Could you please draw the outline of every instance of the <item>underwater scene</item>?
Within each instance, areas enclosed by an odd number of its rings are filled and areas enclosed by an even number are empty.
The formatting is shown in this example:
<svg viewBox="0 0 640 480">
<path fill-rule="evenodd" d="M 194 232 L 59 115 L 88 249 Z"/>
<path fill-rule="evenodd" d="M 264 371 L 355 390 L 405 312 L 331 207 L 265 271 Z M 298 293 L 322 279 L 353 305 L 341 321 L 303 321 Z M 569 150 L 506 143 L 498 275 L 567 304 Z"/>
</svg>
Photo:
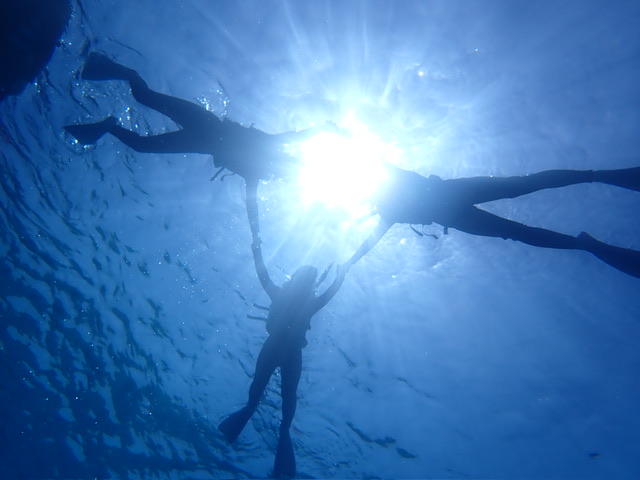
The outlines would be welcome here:
<svg viewBox="0 0 640 480">
<path fill-rule="evenodd" d="M 0 479 L 227 479 L 232 478 L 443 479 L 635 479 L 640 471 L 640 87 L 640 3 L 617 1 L 276 0 L 224 2 L 215 0 L 8 0 L 0 9 L 4 53 L 0 57 L 0 357 Z"/>
</svg>

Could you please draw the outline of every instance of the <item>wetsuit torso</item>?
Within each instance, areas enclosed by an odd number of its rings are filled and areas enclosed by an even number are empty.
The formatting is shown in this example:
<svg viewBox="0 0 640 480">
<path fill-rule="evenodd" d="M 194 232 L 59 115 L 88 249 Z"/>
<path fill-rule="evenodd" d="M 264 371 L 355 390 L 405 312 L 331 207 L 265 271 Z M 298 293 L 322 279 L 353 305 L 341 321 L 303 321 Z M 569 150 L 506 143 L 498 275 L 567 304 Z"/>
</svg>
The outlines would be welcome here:
<svg viewBox="0 0 640 480">
<path fill-rule="evenodd" d="M 312 295 L 303 300 L 297 296 L 287 295 L 287 291 L 281 291 L 273 300 L 271 305 L 266 327 L 270 336 L 280 341 L 288 347 L 297 348 L 304 348 L 307 344 L 306 335 L 306 331 L 310 329 L 310 322 L 312 317 L 318 310 L 318 299 Z"/>
<path fill-rule="evenodd" d="M 214 164 L 218 167 L 222 167 L 245 178 L 268 179 L 273 176 L 281 178 L 286 177 L 287 173 L 295 162 L 295 158 L 284 152 L 284 145 L 277 135 L 271 135 L 252 127 L 246 127 L 225 118 L 215 129 L 215 134 L 210 137 L 211 149 L 214 159 Z"/>
<path fill-rule="evenodd" d="M 444 180 L 435 175 L 425 177 L 415 172 L 401 169 L 397 167 L 388 165 L 388 177 L 375 199 L 377 209 L 381 217 L 389 223 L 403 223 L 428 225 L 434 222 L 447 227 L 453 227 L 473 209 L 475 201 L 464 189 L 460 188 L 456 180 Z"/>
</svg>

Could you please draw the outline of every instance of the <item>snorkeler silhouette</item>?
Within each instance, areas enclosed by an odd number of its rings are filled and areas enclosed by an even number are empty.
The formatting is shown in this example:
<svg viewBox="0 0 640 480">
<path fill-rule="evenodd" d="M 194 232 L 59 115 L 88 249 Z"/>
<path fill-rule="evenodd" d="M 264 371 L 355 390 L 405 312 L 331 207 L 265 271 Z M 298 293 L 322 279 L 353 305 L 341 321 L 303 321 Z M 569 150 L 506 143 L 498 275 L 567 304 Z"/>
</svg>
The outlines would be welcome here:
<svg viewBox="0 0 640 480">
<path fill-rule="evenodd" d="M 594 182 L 612 185 L 640 192 L 640 167 L 615 170 L 551 170 L 529 175 L 508 177 L 474 177 L 444 180 L 434 175 L 427 177 L 387 164 L 388 178 L 375 196 L 374 203 L 381 220 L 379 225 L 348 262 L 353 264 L 374 246 L 394 223 L 402 223 L 427 225 L 433 223 L 441 224 L 445 229 L 452 228 L 474 235 L 516 240 L 534 246 L 549 248 L 582 250 L 591 253 L 614 268 L 640 279 L 640 251 L 610 245 L 602 242 L 583 232 L 576 237 L 541 228 L 533 227 L 497 216 L 475 206 L 482 203 L 509 198 L 514 198 L 541 190 Z"/>
<path fill-rule="evenodd" d="M 295 457 L 289 431 L 295 413 L 297 400 L 297 389 L 302 367 L 302 349 L 307 345 L 306 332 L 310 327 L 311 318 L 333 298 L 342 284 L 347 270 L 346 266 L 338 266 L 336 278 L 323 294 L 316 296 L 315 292 L 317 273 L 316 267 L 302 266 L 292 275 L 291 279 L 280 287 L 276 286 L 270 278 L 262 256 L 259 234 L 257 195 L 257 182 L 247 183 L 247 210 L 253 238 L 252 249 L 256 271 L 261 284 L 271 300 L 266 326 L 269 334 L 257 358 L 255 374 L 249 390 L 249 398 L 246 406 L 229 416 L 219 425 L 219 429 L 229 442 L 234 442 L 257 408 L 267 384 L 276 368 L 280 366 L 281 380 L 282 414 L 279 435 L 279 440 L 274 463 L 274 476 L 279 477 L 291 477 L 296 474 Z"/>
<path fill-rule="evenodd" d="M 95 144 L 104 134 L 109 133 L 134 150 L 143 153 L 196 153 L 213 155 L 215 167 L 219 167 L 216 176 L 226 169 L 245 178 L 267 179 L 273 176 L 285 178 L 290 174 L 290 169 L 296 162 L 296 158 L 284 152 L 286 145 L 303 140 L 323 130 L 337 131 L 337 127 L 329 122 L 323 127 L 272 135 L 251 127 L 245 127 L 226 118 L 222 120 L 199 104 L 153 91 L 136 71 L 114 62 L 102 54 L 90 53 L 81 75 L 83 80 L 123 80 L 129 83 L 134 98 L 140 103 L 169 117 L 182 128 L 176 131 L 155 135 L 143 136 L 119 126 L 116 118 L 111 116 L 97 123 L 70 125 L 64 127 L 81 145 Z"/>
</svg>

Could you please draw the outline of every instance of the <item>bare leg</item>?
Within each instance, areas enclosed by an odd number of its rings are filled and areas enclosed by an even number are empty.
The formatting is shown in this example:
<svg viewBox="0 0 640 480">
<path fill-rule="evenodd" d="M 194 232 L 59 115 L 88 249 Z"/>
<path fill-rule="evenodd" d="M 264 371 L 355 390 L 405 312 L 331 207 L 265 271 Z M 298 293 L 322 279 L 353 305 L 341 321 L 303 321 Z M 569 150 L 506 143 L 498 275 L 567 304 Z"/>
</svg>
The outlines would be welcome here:
<svg viewBox="0 0 640 480">
<path fill-rule="evenodd" d="M 213 154 L 219 145 L 222 136 L 228 136 L 228 128 L 223 128 L 223 122 L 200 105 L 178 98 L 156 92 L 150 89 L 146 83 L 136 71 L 112 61 L 104 55 L 94 53 L 89 56 L 82 74 L 83 78 L 89 80 L 123 80 L 129 83 L 134 98 L 142 104 L 167 116 L 183 128 L 182 130 L 165 134 L 149 136 L 142 136 L 118 126 L 112 117 L 94 124 L 69 126 L 65 127 L 81 144 L 94 144 L 104 133 L 111 133 L 124 143 L 138 152 L 151 153 L 194 153 Z"/>
<path fill-rule="evenodd" d="M 69 133 L 75 137 L 80 144 L 87 145 L 94 144 L 106 133 L 110 133 L 123 143 L 137 152 L 146 153 L 193 153 L 212 154 L 215 147 L 212 143 L 211 130 L 205 133 L 188 129 L 156 135 L 143 136 L 119 126 L 115 117 L 110 117 L 100 122 L 90 124 L 70 125 L 64 127 Z"/>
<path fill-rule="evenodd" d="M 516 240 L 531 245 L 540 247 L 562 249 L 580 249 L 576 238 L 571 236 L 540 228 L 528 226 L 517 222 L 506 219 L 472 206 L 464 210 L 464 212 L 448 218 L 446 222 L 440 222 L 437 218 L 435 221 L 451 228 L 475 235 L 493 237 Z"/>
<path fill-rule="evenodd" d="M 111 134 L 123 143 L 134 150 L 141 153 L 192 153 L 211 154 L 213 151 L 210 138 L 211 132 L 204 134 L 199 131 L 194 131 L 186 129 L 168 133 L 156 135 L 143 136 L 115 124 L 109 126 L 104 130 Z"/>
<path fill-rule="evenodd" d="M 547 248 L 583 250 L 593 254 L 609 265 L 627 274 L 640 278 L 640 252 L 633 250 L 609 245 L 592 238 L 587 233 L 582 233 L 578 238 L 545 229 L 529 226 L 500 217 L 475 207 L 471 207 L 465 211 L 463 215 L 458 215 L 446 225 L 470 234 L 516 240 L 530 245 Z"/>
<path fill-rule="evenodd" d="M 234 442 L 259 405 L 260 400 L 269 381 L 278 363 L 278 352 L 276 346 L 271 337 L 268 337 L 257 359 L 255 375 L 249 390 L 249 398 L 246 406 L 226 418 L 218 427 L 228 441 Z"/>
<path fill-rule="evenodd" d="M 280 136 L 266 134 L 259 130 L 246 127 L 226 119 L 222 120 L 198 104 L 151 90 L 139 74 L 134 70 L 119 64 L 100 54 L 93 53 L 89 56 L 81 76 L 87 80 L 123 80 L 129 83 L 133 96 L 138 102 L 167 116 L 183 128 L 179 131 L 150 136 L 141 136 L 116 125 L 111 117 L 101 122 L 83 125 L 71 125 L 63 127 L 82 144 L 87 145 L 95 143 L 105 133 L 110 133 L 138 152 L 151 153 L 200 153 L 213 155 L 216 166 L 225 168 L 246 178 L 265 178 L 274 173 L 281 176 L 286 176 L 291 159 L 279 151 L 282 146 Z M 269 161 L 255 161 L 260 156 L 269 156 Z"/>
<path fill-rule="evenodd" d="M 281 367 L 282 379 L 282 407 L 283 415 L 280 429 L 279 440 L 274 465 L 274 475 L 276 478 L 281 477 L 295 477 L 296 469 L 295 455 L 294 453 L 289 430 L 295 414 L 297 399 L 297 388 L 301 374 L 302 364 L 302 349 L 295 349 L 288 357 Z"/>
<path fill-rule="evenodd" d="M 640 191 L 640 167 L 612 170 L 551 170 L 523 176 L 501 177 L 476 177 L 447 180 L 443 181 L 442 194 L 473 204 L 477 204 L 507 198 L 513 198 L 541 190 L 578 184 L 595 182 L 613 185 L 633 190 Z"/>
<path fill-rule="evenodd" d="M 584 171 L 574 170 L 551 170 L 524 176 L 500 177 L 475 177 L 444 180 L 442 187 L 444 195 L 448 196 L 452 194 L 455 198 L 462 199 L 468 203 L 473 205 L 506 198 L 512 198 L 550 188 L 555 188 L 594 181 L 594 172 L 589 170 Z"/>
<path fill-rule="evenodd" d="M 223 123 L 213 113 L 209 112 L 202 106 L 182 99 L 157 92 L 150 89 L 146 83 L 138 74 L 134 72 L 129 81 L 134 98 L 140 103 L 161 113 L 167 116 L 184 128 L 201 130 L 203 124 L 211 126 Z"/>
<path fill-rule="evenodd" d="M 169 117 L 184 128 L 199 128 L 202 123 L 208 123 L 212 121 L 211 117 L 220 123 L 219 119 L 200 105 L 178 98 L 156 92 L 150 89 L 147 84 L 135 70 L 116 63 L 104 55 L 97 53 L 90 53 L 82 73 L 82 78 L 88 80 L 123 80 L 129 82 L 134 97 L 140 103 Z"/>
<path fill-rule="evenodd" d="M 282 384 L 281 388 L 283 416 L 282 418 L 281 429 L 289 430 L 295 414 L 297 402 L 297 391 L 302 369 L 302 349 L 295 349 L 281 367 L 282 379 Z"/>
<path fill-rule="evenodd" d="M 247 406 L 255 409 L 257 407 L 271 376 L 278 365 L 280 358 L 280 346 L 270 335 L 265 342 L 256 362 L 256 368 L 253 381 L 250 387 Z"/>
<path fill-rule="evenodd" d="M 640 191 L 640 167 L 615 170 L 600 170 L 594 172 L 594 182 L 599 182 L 617 186 L 637 191 Z"/>
</svg>

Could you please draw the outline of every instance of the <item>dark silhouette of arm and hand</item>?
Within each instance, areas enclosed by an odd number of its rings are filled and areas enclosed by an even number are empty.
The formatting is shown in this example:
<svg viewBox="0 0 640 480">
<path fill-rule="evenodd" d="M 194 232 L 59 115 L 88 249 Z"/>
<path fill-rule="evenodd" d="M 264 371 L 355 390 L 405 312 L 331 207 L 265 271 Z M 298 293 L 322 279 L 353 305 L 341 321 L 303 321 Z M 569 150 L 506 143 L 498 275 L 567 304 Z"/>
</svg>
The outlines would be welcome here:
<svg viewBox="0 0 640 480">
<path fill-rule="evenodd" d="M 248 180 L 246 187 L 246 205 L 250 228 L 252 235 L 252 243 L 251 247 L 257 275 L 263 288 L 272 301 L 279 291 L 279 288 L 273 282 L 269 274 L 263 259 L 261 247 L 261 240 L 259 234 L 259 216 L 257 200 L 257 190 L 258 184 L 257 180 Z"/>
<path fill-rule="evenodd" d="M 529 175 L 508 177 L 475 177 L 445 180 L 436 176 L 424 177 L 414 172 L 388 165 L 388 178 L 379 190 L 374 201 L 382 223 L 363 244 L 349 262 L 354 263 L 373 247 L 393 223 L 403 223 L 427 225 L 434 223 L 475 235 L 515 240 L 534 246 L 548 248 L 581 250 L 589 252 L 611 266 L 625 273 L 640 278 L 640 252 L 604 243 L 583 232 L 576 237 L 569 235 L 512 221 L 478 208 L 477 204 L 508 198 L 513 198 L 546 189 L 593 182 L 607 184 L 640 192 L 640 167 L 616 170 L 551 170 Z"/>
<path fill-rule="evenodd" d="M 332 283 L 317 299 L 316 305 L 317 310 L 319 310 L 325 306 L 338 292 L 341 286 L 350 267 L 351 266 L 346 263 L 337 267 L 336 277 Z"/>
<path fill-rule="evenodd" d="M 384 219 L 381 218 L 379 223 L 377 224 L 372 232 L 353 255 L 346 263 L 350 268 L 353 265 L 370 251 L 382 238 L 394 223 L 389 223 Z"/>
</svg>

